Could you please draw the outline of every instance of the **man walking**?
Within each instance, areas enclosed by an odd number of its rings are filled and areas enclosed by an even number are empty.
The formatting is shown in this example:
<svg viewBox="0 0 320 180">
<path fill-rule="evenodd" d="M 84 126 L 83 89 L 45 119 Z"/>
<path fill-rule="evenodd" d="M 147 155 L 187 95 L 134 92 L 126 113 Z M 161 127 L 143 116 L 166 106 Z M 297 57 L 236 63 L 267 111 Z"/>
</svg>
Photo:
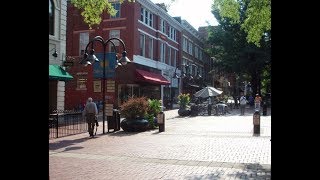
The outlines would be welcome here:
<svg viewBox="0 0 320 180">
<path fill-rule="evenodd" d="M 94 135 L 93 133 L 94 129 L 96 116 L 98 113 L 97 107 L 95 103 L 94 103 L 92 98 L 90 97 L 89 97 L 86 105 L 83 112 L 83 116 L 86 117 L 86 121 L 88 124 L 88 130 L 90 137 L 92 137 L 93 139 Z"/>
</svg>

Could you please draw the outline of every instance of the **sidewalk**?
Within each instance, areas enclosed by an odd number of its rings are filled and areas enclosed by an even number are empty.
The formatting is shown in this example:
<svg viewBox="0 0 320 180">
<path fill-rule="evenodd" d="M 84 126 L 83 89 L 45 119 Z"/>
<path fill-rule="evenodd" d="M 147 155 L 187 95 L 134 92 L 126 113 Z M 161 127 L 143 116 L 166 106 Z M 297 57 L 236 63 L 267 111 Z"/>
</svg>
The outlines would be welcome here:
<svg viewBox="0 0 320 180">
<path fill-rule="evenodd" d="M 164 132 L 159 133 L 158 129 L 139 133 L 128 133 L 121 130 L 117 132 L 113 133 L 102 134 L 102 128 L 100 125 L 97 137 L 92 139 L 88 138 L 88 133 L 81 134 L 57 139 L 49 140 L 49 171 L 51 180 L 88 179 L 102 180 L 107 179 L 118 179 L 122 180 L 131 179 L 206 179 L 271 179 L 271 116 L 261 116 L 261 132 L 260 136 L 253 136 L 252 114 L 247 114 L 244 116 L 237 115 L 239 110 L 234 110 L 231 115 L 221 116 L 212 116 L 178 117 L 177 109 L 173 110 L 165 111 L 166 117 L 166 124 Z"/>
</svg>

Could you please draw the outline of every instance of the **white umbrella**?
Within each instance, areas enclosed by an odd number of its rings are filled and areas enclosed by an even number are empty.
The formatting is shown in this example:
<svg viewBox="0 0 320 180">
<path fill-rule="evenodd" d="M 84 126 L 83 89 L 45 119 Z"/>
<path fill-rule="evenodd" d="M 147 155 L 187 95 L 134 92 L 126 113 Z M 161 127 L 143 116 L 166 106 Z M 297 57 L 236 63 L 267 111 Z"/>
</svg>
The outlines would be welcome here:
<svg viewBox="0 0 320 180">
<path fill-rule="evenodd" d="M 206 98 L 208 97 L 220 95 L 223 91 L 221 91 L 213 87 L 207 86 L 209 87 L 206 87 L 200 90 L 194 94 L 195 97 L 199 97 Z"/>
</svg>

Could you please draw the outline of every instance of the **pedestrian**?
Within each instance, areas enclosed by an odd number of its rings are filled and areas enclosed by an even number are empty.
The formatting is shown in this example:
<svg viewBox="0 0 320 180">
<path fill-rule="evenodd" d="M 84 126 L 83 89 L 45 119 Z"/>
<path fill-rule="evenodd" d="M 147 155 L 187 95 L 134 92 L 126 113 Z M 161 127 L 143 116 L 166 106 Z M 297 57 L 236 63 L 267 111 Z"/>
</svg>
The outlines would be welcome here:
<svg viewBox="0 0 320 180">
<path fill-rule="evenodd" d="M 244 115 L 245 111 L 245 107 L 247 102 L 246 98 L 243 94 L 242 92 L 242 96 L 240 98 L 240 113 L 241 111 L 240 115 Z"/>
<path fill-rule="evenodd" d="M 255 103 L 255 109 L 256 111 L 260 111 L 260 110 L 262 99 L 259 95 L 260 94 L 256 94 L 255 101 L 254 99 Z"/>
<path fill-rule="evenodd" d="M 94 134 L 93 134 L 95 123 L 96 117 L 98 113 L 97 107 L 96 103 L 94 103 L 92 98 L 90 97 L 89 97 L 83 111 L 83 115 L 86 119 L 86 121 L 88 124 L 88 130 L 90 137 L 94 138 Z"/>
<path fill-rule="evenodd" d="M 249 99 L 248 99 L 250 107 L 252 108 L 254 104 L 254 99 L 252 95 L 250 93 Z"/>
</svg>

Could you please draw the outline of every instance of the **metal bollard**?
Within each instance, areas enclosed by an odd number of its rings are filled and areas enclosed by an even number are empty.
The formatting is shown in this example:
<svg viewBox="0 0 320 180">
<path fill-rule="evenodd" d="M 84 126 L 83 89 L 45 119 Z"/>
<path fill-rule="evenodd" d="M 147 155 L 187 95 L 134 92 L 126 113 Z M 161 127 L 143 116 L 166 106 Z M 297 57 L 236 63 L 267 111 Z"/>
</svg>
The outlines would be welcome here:
<svg viewBox="0 0 320 180">
<path fill-rule="evenodd" d="M 157 115 L 157 119 L 159 128 L 159 132 L 164 132 L 165 130 L 165 115 L 163 111 L 162 111 Z"/>
<path fill-rule="evenodd" d="M 256 110 L 253 115 L 253 124 L 254 126 L 253 131 L 253 135 L 260 135 L 260 112 L 257 110 Z"/>
</svg>

